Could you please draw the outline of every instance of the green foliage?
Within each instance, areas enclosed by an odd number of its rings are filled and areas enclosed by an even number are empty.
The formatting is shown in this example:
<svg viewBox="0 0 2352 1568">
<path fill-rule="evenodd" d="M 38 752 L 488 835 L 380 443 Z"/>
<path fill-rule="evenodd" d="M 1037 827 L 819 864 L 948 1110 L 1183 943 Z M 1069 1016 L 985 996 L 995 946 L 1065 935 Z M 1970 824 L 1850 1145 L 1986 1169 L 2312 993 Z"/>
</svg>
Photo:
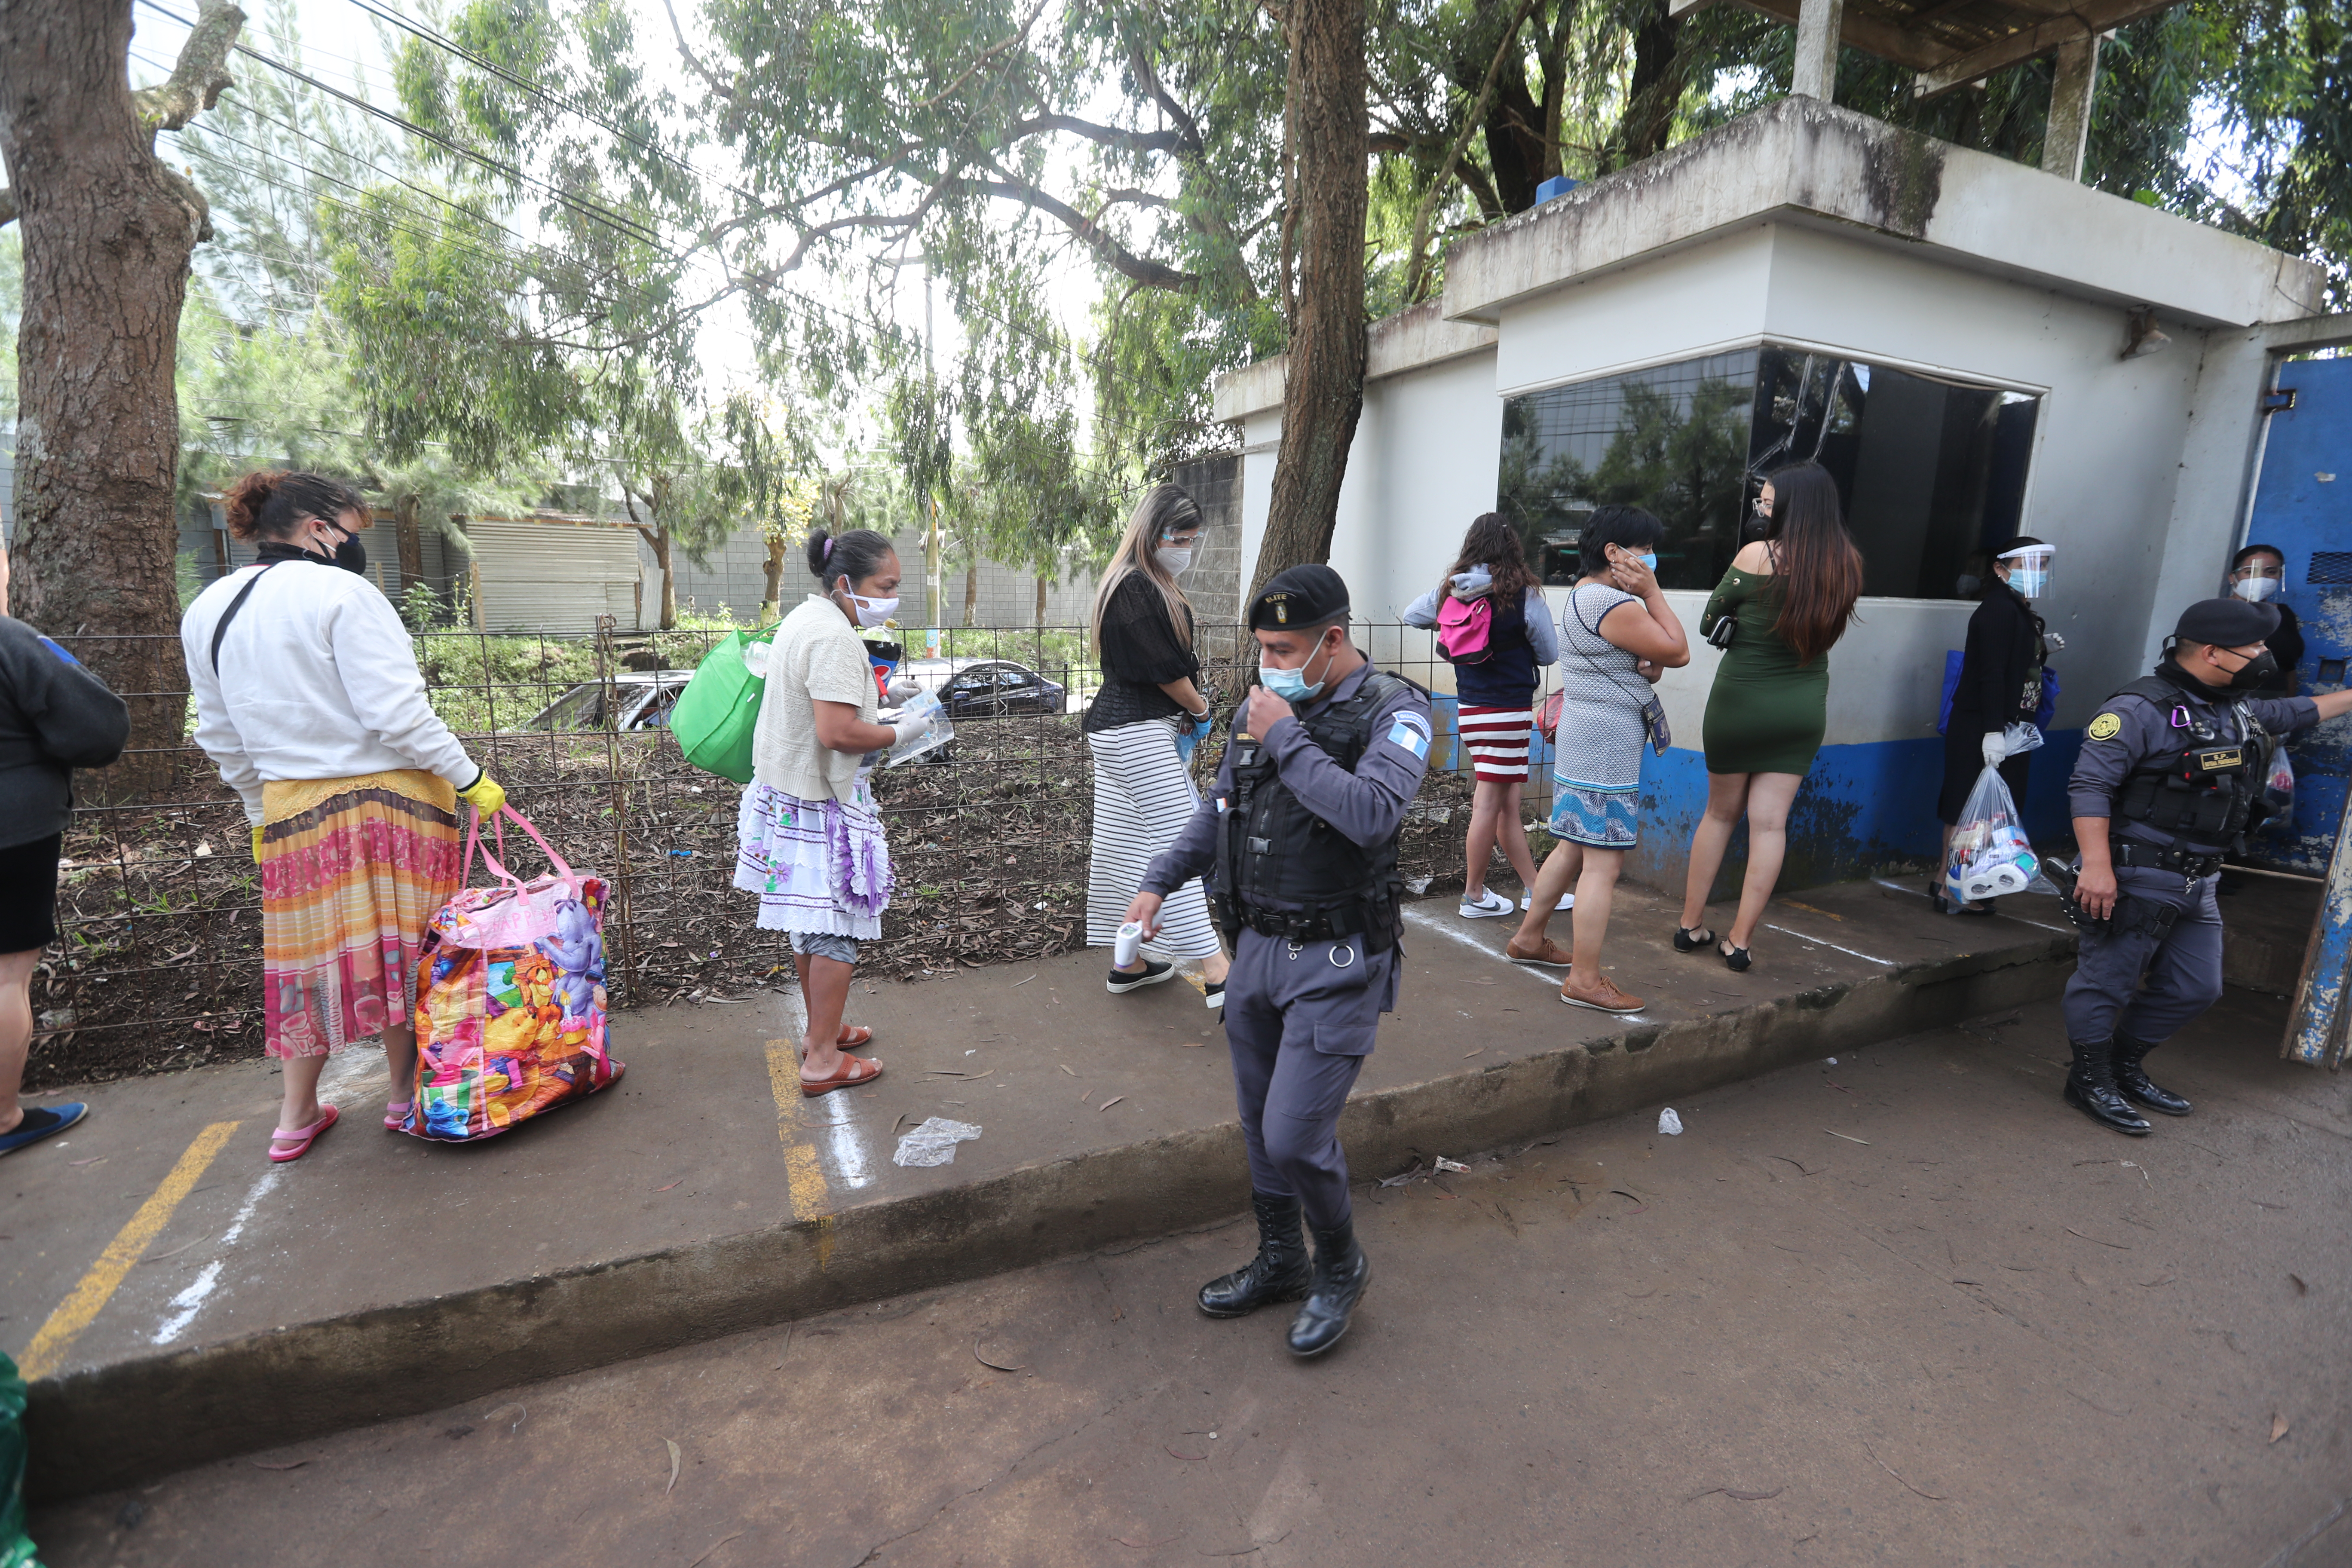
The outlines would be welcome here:
<svg viewBox="0 0 2352 1568">
<path fill-rule="evenodd" d="M 419 666 L 426 679 L 428 700 L 436 713 L 459 735 L 483 734 L 518 728 L 576 684 L 596 679 L 595 651 L 586 640 L 535 637 L 488 637 L 462 631 L 423 634 L 414 640 Z"/>
</svg>

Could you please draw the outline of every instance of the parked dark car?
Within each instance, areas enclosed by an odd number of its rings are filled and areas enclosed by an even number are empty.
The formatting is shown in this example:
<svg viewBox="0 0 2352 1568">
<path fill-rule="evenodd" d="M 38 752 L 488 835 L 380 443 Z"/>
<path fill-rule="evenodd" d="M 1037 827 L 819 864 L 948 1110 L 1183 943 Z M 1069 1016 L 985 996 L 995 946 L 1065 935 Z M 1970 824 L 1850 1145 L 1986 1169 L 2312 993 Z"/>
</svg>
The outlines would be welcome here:
<svg viewBox="0 0 2352 1568">
<path fill-rule="evenodd" d="M 608 729 L 624 731 L 667 728 L 670 711 L 693 674 L 690 670 L 624 671 L 614 679 L 613 702 L 606 704 L 606 687 L 599 681 L 578 684 L 518 727 L 524 731 L 568 731 Z"/>
<path fill-rule="evenodd" d="M 1066 710 L 1066 688 L 1013 661 L 989 660 L 977 662 L 960 669 L 939 691 L 940 699 L 950 719 L 983 718 L 1019 713 L 1060 714 Z"/>
</svg>

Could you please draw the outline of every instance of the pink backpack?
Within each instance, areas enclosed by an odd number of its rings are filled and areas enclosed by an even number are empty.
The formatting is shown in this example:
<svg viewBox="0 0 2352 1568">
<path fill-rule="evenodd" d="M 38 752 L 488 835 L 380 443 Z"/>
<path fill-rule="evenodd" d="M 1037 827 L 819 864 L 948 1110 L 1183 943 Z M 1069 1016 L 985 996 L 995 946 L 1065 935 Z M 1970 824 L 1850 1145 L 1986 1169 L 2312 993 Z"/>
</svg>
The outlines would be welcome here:
<svg viewBox="0 0 2352 1568">
<path fill-rule="evenodd" d="M 493 1136 L 525 1120 L 588 1095 L 619 1079 L 624 1066 L 609 1055 L 602 918 L 608 889 L 603 878 L 572 869 L 525 819 L 509 806 L 492 817 L 503 852 L 502 818 L 512 817 L 546 854 L 554 872 L 524 881 L 485 848 L 483 858 L 500 885 L 461 889 L 431 921 L 418 961 L 416 1028 L 418 1057 L 413 1110 L 402 1130 L 434 1141 L 464 1142 Z M 465 863 L 469 873 L 481 826 L 478 814 L 467 834 Z"/>
<path fill-rule="evenodd" d="M 1483 662 L 1491 656 L 1490 637 L 1493 614 L 1489 596 L 1484 595 L 1465 602 L 1448 594 L 1440 608 L 1437 619 L 1439 650 L 1451 661 L 1458 664 Z"/>
</svg>

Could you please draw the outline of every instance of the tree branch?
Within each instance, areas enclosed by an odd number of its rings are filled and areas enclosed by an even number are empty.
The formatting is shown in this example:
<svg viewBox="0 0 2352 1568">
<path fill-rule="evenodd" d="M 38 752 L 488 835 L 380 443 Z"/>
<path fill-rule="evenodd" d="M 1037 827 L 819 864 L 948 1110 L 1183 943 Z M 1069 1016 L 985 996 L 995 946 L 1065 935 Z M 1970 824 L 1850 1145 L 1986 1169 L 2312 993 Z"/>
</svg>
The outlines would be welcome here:
<svg viewBox="0 0 2352 1568">
<path fill-rule="evenodd" d="M 1196 156 L 1205 153 L 1204 142 L 1196 121 L 1162 86 L 1140 46 L 1130 46 L 1130 61 L 1137 77 L 1154 100 L 1177 126 L 1181 135 L 1181 150 Z"/>
<path fill-rule="evenodd" d="M 703 62 L 688 43 L 670 0 L 662 0 L 664 9 L 671 24 L 677 48 L 687 67 L 704 82 L 715 95 L 734 106 L 740 108 L 740 97 L 734 86 L 722 80 Z"/>
<path fill-rule="evenodd" d="M 1479 94 L 1416 210 L 1404 296 L 1407 304 L 1416 303 L 1425 274 L 1429 225 L 1471 137 L 1482 127 L 1506 58 L 1516 46 L 1519 30 L 1537 0 L 1521 0 L 1485 74 Z"/>
<path fill-rule="evenodd" d="M 919 111 L 931 107 L 958 91 L 992 58 L 1007 50 L 1024 44 L 1029 34 L 1045 7 L 1048 0 L 1039 0 L 1014 34 L 982 50 L 967 68 L 949 84 L 931 96 L 914 104 L 908 112 Z"/>
<path fill-rule="evenodd" d="M 169 79 L 163 84 L 138 90 L 132 95 L 140 123 L 151 139 L 157 131 L 181 131 L 198 112 L 215 108 L 221 92 L 235 84 L 225 64 L 246 16 L 230 0 L 205 0 Z"/>
<path fill-rule="evenodd" d="M 1145 286 L 1176 291 L 1189 291 L 1200 282 L 1198 275 L 1175 269 L 1133 254 L 1091 219 L 1052 195 L 1013 178 L 1000 168 L 995 171 L 1001 177 L 994 181 L 963 178 L 950 183 L 972 192 L 1018 201 L 1061 222 L 1076 237 L 1090 247 L 1102 261 L 1125 277 Z"/>
<path fill-rule="evenodd" d="M 1046 132 L 1064 132 L 1082 136 L 1097 143 L 1133 152 L 1167 153 L 1188 151 L 1181 132 L 1172 130 L 1141 132 L 1085 121 L 1066 114 L 1047 113 L 1014 123 L 1008 131 L 1008 141 Z"/>
</svg>

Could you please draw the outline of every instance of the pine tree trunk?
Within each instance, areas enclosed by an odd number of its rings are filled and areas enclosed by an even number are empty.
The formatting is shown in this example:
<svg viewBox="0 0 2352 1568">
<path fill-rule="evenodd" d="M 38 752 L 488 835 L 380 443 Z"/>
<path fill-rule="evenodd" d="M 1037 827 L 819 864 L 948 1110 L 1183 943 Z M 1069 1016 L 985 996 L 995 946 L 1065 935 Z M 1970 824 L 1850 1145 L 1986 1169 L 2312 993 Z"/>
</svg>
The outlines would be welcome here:
<svg viewBox="0 0 2352 1568">
<path fill-rule="evenodd" d="M 1041 631 L 1045 625 L 1049 584 L 1045 574 L 1038 574 L 1035 583 L 1034 625 Z"/>
<path fill-rule="evenodd" d="M 968 563 L 964 589 L 962 625 L 969 629 L 976 624 L 976 609 L 978 592 L 979 562 L 976 554 Z"/>
<path fill-rule="evenodd" d="M 126 77 L 132 0 L 0 0 L 0 151 L 14 185 L 7 201 L 22 226 L 23 272 L 12 598 L 16 614 L 54 637 L 103 638 L 73 645 L 98 674 L 121 693 L 184 691 L 186 679 L 177 637 L 175 474 L 179 443 L 173 363 L 192 247 L 209 232 L 201 197 L 158 162 Z M 131 697 L 130 752 L 106 777 L 105 793 L 116 799 L 166 786 L 173 770 L 169 750 L 184 745 L 185 700 L 179 696 Z"/>
<path fill-rule="evenodd" d="M 398 559 L 398 594 L 404 596 L 423 579 L 419 496 L 413 492 L 401 496 L 395 509 L 395 532 Z"/>
<path fill-rule="evenodd" d="M 1364 248 L 1368 192 L 1363 0 L 1290 0 L 1286 96 L 1298 129 L 1299 289 L 1288 354 L 1281 432 L 1267 522 L 1246 603 L 1268 579 L 1289 565 L 1328 559 L 1348 457 L 1361 409 L 1366 348 Z"/>
</svg>

